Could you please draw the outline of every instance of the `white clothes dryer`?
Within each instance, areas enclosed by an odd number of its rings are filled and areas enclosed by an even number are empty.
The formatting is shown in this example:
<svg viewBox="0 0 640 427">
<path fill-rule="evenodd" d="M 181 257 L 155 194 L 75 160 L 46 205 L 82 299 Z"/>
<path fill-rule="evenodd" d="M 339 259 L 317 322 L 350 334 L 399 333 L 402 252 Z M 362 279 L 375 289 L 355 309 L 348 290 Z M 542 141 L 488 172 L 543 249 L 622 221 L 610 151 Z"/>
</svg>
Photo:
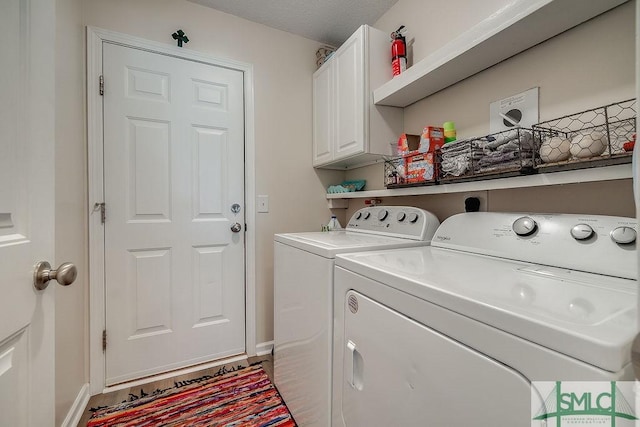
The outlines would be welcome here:
<svg viewBox="0 0 640 427">
<path fill-rule="evenodd" d="M 636 321 L 637 272 L 635 251 L 636 219 L 587 215 L 528 215 L 505 213 L 471 213 L 456 215 L 444 221 L 435 234 L 431 246 L 340 255 L 335 258 L 333 425 L 350 427 L 417 426 L 451 427 L 484 426 L 528 427 L 532 425 L 532 408 L 542 404 L 547 396 L 531 395 L 531 381 L 596 381 L 633 380 L 629 348 L 637 330 Z"/>
<path fill-rule="evenodd" d="M 275 384 L 297 423 L 302 426 L 328 427 L 331 421 L 331 399 L 333 315 L 333 276 L 335 256 L 340 253 L 423 246 L 429 244 L 440 222 L 432 213 L 414 207 L 379 206 L 360 209 L 350 219 L 345 230 L 340 231 L 275 234 L 274 251 L 274 376 Z"/>
</svg>

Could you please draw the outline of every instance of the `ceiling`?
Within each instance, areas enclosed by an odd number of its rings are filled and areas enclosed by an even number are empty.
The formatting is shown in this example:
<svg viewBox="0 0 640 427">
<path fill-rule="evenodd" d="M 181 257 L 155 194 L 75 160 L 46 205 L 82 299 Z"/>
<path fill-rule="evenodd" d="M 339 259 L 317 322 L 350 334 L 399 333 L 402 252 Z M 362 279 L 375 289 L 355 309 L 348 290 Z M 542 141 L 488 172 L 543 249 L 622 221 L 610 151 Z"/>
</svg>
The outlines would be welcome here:
<svg viewBox="0 0 640 427">
<path fill-rule="evenodd" d="M 337 47 L 343 43 L 360 25 L 365 24 L 373 25 L 397 0 L 190 0 L 190 1 L 255 22 Z"/>
</svg>

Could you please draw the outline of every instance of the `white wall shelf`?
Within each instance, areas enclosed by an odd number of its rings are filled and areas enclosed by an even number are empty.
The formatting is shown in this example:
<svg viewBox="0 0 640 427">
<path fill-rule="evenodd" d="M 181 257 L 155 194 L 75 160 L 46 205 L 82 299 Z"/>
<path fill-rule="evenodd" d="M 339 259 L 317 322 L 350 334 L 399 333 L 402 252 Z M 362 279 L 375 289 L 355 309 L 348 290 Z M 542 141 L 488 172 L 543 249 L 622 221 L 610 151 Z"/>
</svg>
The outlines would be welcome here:
<svg viewBox="0 0 640 427">
<path fill-rule="evenodd" d="M 596 1 L 574 0 L 514 0 L 494 14 L 411 67 L 403 73 L 374 90 L 373 97 L 375 105 L 405 107 L 477 73 L 609 10 L 626 2 L 628 0 L 600 0 Z"/>
<path fill-rule="evenodd" d="M 455 193 L 490 190 L 494 190 L 545 186 L 578 183 L 626 179 L 632 177 L 632 164 L 627 164 L 620 165 L 539 174 L 477 181 L 413 187 L 394 189 L 388 189 L 343 193 L 327 194 L 327 199 L 345 199 L 389 197 L 423 195 Z"/>
</svg>

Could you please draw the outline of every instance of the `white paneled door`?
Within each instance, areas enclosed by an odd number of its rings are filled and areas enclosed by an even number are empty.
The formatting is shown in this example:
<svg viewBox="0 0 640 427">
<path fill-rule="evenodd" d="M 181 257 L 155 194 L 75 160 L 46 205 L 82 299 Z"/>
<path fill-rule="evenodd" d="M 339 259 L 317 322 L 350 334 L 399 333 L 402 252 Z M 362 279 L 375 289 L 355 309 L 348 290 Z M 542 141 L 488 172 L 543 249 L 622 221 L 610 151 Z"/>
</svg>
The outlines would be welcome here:
<svg viewBox="0 0 640 427">
<path fill-rule="evenodd" d="M 0 75 L 0 426 L 54 426 L 54 351 L 55 335 L 54 297 L 55 285 L 43 290 L 35 290 L 33 283 L 34 265 L 39 261 L 54 262 L 54 105 L 54 98 L 55 4 L 53 0 L 0 0 L 0 27 L 4 36 L 0 46 L 0 61 L 2 68 Z"/>
<path fill-rule="evenodd" d="M 104 186 L 106 209 L 105 234 L 106 334 L 106 385 L 242 353 L 245 349 L 244 162 L 243 72 L 108 43 L 103 46 L 104 99 Z"/>
</svg>

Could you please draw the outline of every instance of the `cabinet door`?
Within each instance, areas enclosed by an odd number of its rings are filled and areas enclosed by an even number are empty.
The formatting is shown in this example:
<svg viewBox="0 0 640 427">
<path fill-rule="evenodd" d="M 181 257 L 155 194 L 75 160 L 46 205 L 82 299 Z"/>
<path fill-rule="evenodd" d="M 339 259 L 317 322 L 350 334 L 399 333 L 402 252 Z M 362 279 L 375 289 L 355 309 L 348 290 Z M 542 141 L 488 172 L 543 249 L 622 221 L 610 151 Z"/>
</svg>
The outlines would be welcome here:
<svg viewBox="0 0 640 427">
<path fill-rule="evenodd" d="M 365 151 L 364 129 L 365 125 L 365 98 L 364 85 L 365 79 L 363 47 L 366 27 L 363 26 L 346 41 L 336 53 L 333 62 L 335 69 L 335 85 L 334 89 L 336 116 L 336 134 L 334 160 L 345 158 Z"/>
<path fill-rule="evenodd" d="M 314 73 L 313 78 L 313 165 L 316 166 L 328 163 L 333 159 L 332 148 L 333 129 L 334 123 L 332 115 L 335 111 L 332 104 L 334 100 L 332 94 L 334 63 L 329 63 Z"/>
</svg>

